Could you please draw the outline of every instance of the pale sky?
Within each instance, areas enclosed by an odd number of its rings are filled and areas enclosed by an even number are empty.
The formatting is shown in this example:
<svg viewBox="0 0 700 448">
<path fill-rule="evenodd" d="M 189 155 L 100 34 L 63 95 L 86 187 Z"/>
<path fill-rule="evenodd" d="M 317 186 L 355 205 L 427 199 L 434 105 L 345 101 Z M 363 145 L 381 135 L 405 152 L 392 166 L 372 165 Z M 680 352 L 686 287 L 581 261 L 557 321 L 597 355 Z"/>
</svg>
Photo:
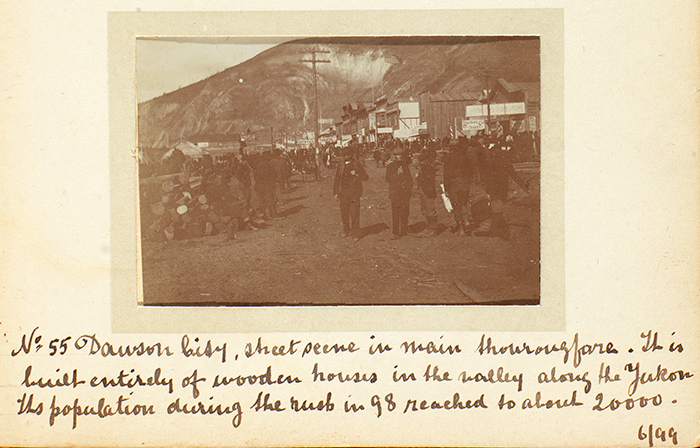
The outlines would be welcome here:
<svg viewBox="0 0 700 448">
<path fill-rule="evenodd" d="M 289 39 L 279 38 L 272 40 L 268 38 L 203 37 L 179 37 L 175 38 L 140 38 L 136 39 L 137 69 L 137 88 L 138 102 L 142 102 L 175 90 L 201 80 L 229 67 L 234 66 L 251 58 L 263 51 Z"/>
</svg>

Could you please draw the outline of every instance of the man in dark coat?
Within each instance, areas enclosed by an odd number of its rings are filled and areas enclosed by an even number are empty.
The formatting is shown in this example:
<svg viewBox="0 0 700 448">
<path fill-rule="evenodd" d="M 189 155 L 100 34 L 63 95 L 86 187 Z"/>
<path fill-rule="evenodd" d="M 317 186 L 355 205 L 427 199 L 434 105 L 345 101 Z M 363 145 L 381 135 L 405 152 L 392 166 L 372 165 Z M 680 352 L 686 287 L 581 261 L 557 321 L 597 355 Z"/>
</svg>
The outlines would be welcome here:
<svg viewBox="0 0 700 448">
<path fill-rule="evenodd" d="M 492 140 L 480 148 L 479 155 L 479 172 L 486 191 L 491 198 L 492 216 L 490 228 L 474 232 L 478 236 L 496 236 L 507 240 L 509 228 L 504 215 L 504 205 L 507 199 L 509 178 L 513 178 L 518 185 L 529 195 L 529 191 L 527 185 L 514 169 L 504 142 Z"/>
<path fill-rule="evenodd" d="M 265 151 L 260 158 L 258 162 L 254 167 L 255 189 L 259 197 L 261 209 L 264 219 L 276 218 L 278 215 L 276 205 L 277 200 L 276 195 L 276 173 L 271 163 L 272 155 L 270 151 Z"/>
<path fill-rule="evenodd" d="M 237 158 L 234 164 L 234 176 L 238 181 L 244 197 L 247 211 L 250 213 L 252 208 L 252 169 L 248 161 L 248 155 L 239 159 Z"/>
<path fill-rule="evenodd" d="M 340 203 L 341 218 L 345 236 L 353 236 L 355 241 L 359 240 L 360 236 L 359 232 L 360 228 L 360 199 L 363 193 L 362 182 L 368 180 L 368 176 L 364 168 L 354 156 L 353 151 L 349 148 L 344 148 L 343 153 L 343 160 L 339 165 L 337 169 L 334 182 L 333 193 Z"/>
<path fill-rule="evenodd" d="M 283 192 L 288 190 L 287 186 L 291 171 L 291 169 L 288 161 L 282 154 L 281 150 L 275 148 L 272 158 L 270 162 L 275 172 L 276 193 L 276 197 L 284 204 Z"/>
<path fill-rule="evenodd" d="M 408 233 L 408 221 L 410 210 L 409 208 L 413 184 L 413 179 L 410 172 L 410 162 L 408 154 L 404 149 L 396 149 L 395 154 L 396 158 L 386 166 L 386 180 L 389 184 L 389 196 L 391 201 L 392 211 L 392 228 L 393 234 L 392 239 L 397 239 Z"/>
<path fill-rule="evenodd" d="M 373 158 L 376 164 L 377 168 L 381 167 L 380 166 L 382 156 L 380 148 L 375 148 L 374 152 L 373 153 Z"/>
<path fill-rule="evenodd" d="M 449 145 L 450 151 L 445 159 L 443 175 L 445 192 L 453 206 L 453 211 L 457 225 L 457 232 L 461 235 L 468 235 L 471 229 L 468 222 L 469 210 L 469 188 L 475 174 L 476 161 L 472 154 L 468 149 L 465 141 L 460 142 L 456 139 L 452 139 Z"/>
<path fill-rule="evenodd" d="M 246 209 L 245 201 L 237 188 L 234 192 L 231 184 L 233 184 L 232 178 L 228 178 L 229 182 L 227 183 L 225 174 L 214 174 L 212 181 L 207 184 L 206 193 L 209 203 L 211 212 L 208 217 L 210 219 L 215 218 L 218 226 L 219 221 L 223 226 L 219 231 L 219 233 L 224 233 L 223 227 L 226 229 L 227 239 L 231 240 L 235 239 L 235 231 L 242 228 L 248 213 Z"/>
</svg>

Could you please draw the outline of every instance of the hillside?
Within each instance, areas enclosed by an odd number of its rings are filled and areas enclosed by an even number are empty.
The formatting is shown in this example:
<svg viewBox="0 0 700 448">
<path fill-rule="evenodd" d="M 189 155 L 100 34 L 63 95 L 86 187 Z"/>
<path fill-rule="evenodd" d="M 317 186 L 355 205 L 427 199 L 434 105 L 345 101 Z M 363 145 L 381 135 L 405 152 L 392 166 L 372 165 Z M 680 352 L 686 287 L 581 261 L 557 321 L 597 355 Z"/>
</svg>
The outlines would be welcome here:
<svg viewBox="0 0 700 448">
<path fill-rule="evenodd" d="M 139 145 L 145 147 L 167 147 L 194 134 L 242 133 L 250 129 L 271 126 L 278 130 L 313 129 L 313 71 L 310 64 L 301 63 L 299 59 L 307 59 L 314 48 L 331 52 L 320 56 L 332 62 L 318 65 L 318 83 L 321 118 L 338 118 L 343 104 L 350 102 L 370 102 L 381 94 L 391 98 L 408 98 L 424 91 L 450 93 L 482 90 L 484 82 L 476 76 L 480 68 L 492 69 L 494 75 L 515 82 L 539 82 L 539 39 L 531 37 L 520 38 L 476 37 L 440 37 L 418 38 L 398 38 L 336 38 L 296 40 L 276 46 L 242 63 L 203 80 L 146 102 L 139 104 Z"/>
</svg>

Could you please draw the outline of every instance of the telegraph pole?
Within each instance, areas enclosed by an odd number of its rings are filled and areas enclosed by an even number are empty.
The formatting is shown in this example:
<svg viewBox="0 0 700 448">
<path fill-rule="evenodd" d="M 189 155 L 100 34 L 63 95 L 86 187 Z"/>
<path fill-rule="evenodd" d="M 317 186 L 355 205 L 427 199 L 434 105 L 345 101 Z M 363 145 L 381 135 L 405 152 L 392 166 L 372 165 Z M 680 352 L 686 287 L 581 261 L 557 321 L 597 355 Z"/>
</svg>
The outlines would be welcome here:
<svg viewBox="0 0 700 448">
<path fill-rule="evenodd" d="M 495 71 L 494 69 L 488 69 L 484 68 L 477 71 L 477 77 L 484 79 L 486 86 L 486 91 L 487 113 L 487 119 L 486 126 L 490 133 L 490 101 L 489 80 L 493 75 Z"/>
<path fill-rule="evenodd" d="M 330 60 L 317 59 L 317 54 L 328 54 L 331 52 L 327 50 L 319 50 L 315 49 L 310 51 L 312 55 L 312 59 L 301 59 L 300 62 L 307 63 L 311 63 L 313 68 L 314 76 L 315 105 L 314 109 L 315 111 L 315 150 L 318 151 L 319 145 L 318 141 L 319 139 L 319 116 L 318 97 L 317 74 L 317 63 L 330 63 Z"/>
</svg>

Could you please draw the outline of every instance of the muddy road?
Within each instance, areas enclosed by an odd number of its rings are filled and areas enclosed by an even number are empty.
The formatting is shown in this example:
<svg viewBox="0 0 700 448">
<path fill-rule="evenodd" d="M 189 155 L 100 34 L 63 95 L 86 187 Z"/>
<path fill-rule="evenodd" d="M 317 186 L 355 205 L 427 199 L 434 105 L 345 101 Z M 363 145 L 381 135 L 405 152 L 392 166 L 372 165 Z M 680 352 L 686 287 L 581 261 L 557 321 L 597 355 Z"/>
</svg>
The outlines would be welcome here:
<svg viewBox="0 0 700 448">
<path fill-rule="evenodd" d="M 283 195 L 284 204 L 278 205 L 282 218 L 268 222 L 263 229 L 238 231 L 234 240 L 227 240 L 225 235 L 206 236 L 187 240 L 164 242 L 142 241 L 143 261 L 144 304 L 149 305 L 222 305 L 226 306 L 287 305 L 510 304 L 533 305 L 539 303 L 540 260 L 539 237 L 539 183 L 533 182 L 532 195 L 512 198 L 506 205 L 506 216 L 511 228 L 509 240 L 489 237 L 460 236 L 452 231 L 454 221 L 437 198 L 441 234 L 430 237 L 424 236 L 425 223 L 415 193 L 411 203 L 409 235 L 396 240 L 391 239 L 391 209 L 383 169 L 368 160 L 365 165 L 370 178 L 365 184 L 361 207 L 361 238 L 357 241 L 343 236 L 339 206 L 332 193 L 334 170 L 323 169 L 320 181 L 305 181 L 299 173 L 292 178 L 292 190 Z"/>
</svg>

